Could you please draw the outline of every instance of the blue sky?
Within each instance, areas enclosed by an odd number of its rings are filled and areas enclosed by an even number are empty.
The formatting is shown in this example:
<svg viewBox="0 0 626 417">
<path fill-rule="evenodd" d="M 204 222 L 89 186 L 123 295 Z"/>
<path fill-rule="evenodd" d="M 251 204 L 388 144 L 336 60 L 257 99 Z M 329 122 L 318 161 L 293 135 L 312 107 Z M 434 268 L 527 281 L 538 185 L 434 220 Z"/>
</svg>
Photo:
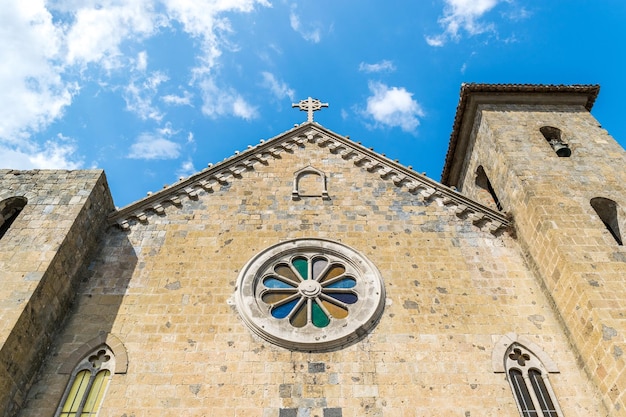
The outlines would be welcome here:
<svg viewBox="0 0 626 417">
<path fill-rule="evenodd" d="M 292 103 L 313 96 L 331 105 L 314 115 L 317 122 L 439 180 L 462 82 L 507 83 L 601 84 L 601 91 L 592 113 L 624 147 L 626 131 L 621 115 L 626 82 L 626 3 L 621 0 L 536 1 L 524 0 L 332 0 L 3 0 L 0 19 L 0 167 L 17 169 L 54 168 L 105 168 L 116 205 L 122 207 L 224 158 L 262 139 L 271 138 L 306 120 L 306 114 L 290 107 Z"/>
</svg>

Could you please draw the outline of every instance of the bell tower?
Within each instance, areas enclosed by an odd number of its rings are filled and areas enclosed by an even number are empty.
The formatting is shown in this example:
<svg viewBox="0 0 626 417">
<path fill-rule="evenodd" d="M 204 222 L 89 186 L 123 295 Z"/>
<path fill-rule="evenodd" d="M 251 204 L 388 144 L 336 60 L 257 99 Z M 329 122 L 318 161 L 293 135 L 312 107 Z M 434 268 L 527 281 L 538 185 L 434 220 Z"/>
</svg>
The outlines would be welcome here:
<svg viewBox="0 0 626 417">
<path fill-rule="evenodd" d="M 604 402 L 613 415 L 623 415 L 626 409 L 626 278 L 626 248 L 623 244 L 626 233 L 626 152 L 600 125 L 590 112 L 599 90 L 596 85 L 504 85 L 464 84 L 462 90 L 442 178 L 444 185 L 455 186 L 462 193 L 508 214 L 513 221 L 515 234 L 527 261 L 550 298 L 581 365 L 598 388 Z"/>
</svg>

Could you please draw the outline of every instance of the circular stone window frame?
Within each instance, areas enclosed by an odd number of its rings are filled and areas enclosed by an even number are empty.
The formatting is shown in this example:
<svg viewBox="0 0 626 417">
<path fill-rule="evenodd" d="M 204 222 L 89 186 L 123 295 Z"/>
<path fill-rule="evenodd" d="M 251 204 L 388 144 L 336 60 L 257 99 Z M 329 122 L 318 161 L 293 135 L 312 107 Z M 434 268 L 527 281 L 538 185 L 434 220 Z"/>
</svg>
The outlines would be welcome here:
<svg viewBox="0 0 626 417">
<path fill-rule="evenodd" d="M 382 314 L 385 303 L 385 290 L 382 276 L 374 264 L 362 254 L 344 244 L 324 239 L 301 238 L 278 243 L 262 251 L 247 262 L 239 274 L 236 287 L 235 303 L 244 323 L 257 335 L 266 341 L 290 350 L 313 351 L 327 351 L 337 349 L 362 339 L 376 325 Z M 356 279 L 354 290 L 357 294 L 359 300 L 348 307 L 349 315 L 341 320 L 330 316 L 330 325 L 319 329 L 310 323 L 301 328 L 293 327 L 289 322 L 288 318 L 278 319 L 271 315 L 271 306 L 260 300 L 262 281 L 279 261 L 291 259 L 298 255 L 304 255 L 310 258 L 319 255 L 335 258 L 344 264 L 347 273 Z"/>
</svg>

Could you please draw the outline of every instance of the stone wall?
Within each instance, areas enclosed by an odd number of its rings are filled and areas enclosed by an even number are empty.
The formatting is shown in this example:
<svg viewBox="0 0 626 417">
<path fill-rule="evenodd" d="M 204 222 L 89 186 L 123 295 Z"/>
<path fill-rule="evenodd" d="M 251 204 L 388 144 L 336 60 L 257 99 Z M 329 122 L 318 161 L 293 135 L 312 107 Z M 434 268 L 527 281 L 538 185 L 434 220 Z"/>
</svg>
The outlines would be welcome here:
<svg viewBox="0 0 626 417">
<path fill-rule="evenodd" d="M 438 198 L 425 200 L 317 145 L 306 143 L 264 165 L 259 165 L 212 192 L 200 191 L 198 197 L 167 206 L 162 216 L 149 211 L 146 222 L 132 224 L 127 232 L 111 227 L 79 293 L 76 308 L 54 347 L 21 415 L 52 415 L 63 394 L 69 376 L 57 372 L 78 348 L 104 331 L 120 338 L 128 353 L 128 373 L 113 375 L 99 416 L 197 416 L 234 417 L 490 416 L 517 415 L 516 403 L 504 373 L 494 373 L 492 357 L 493 346 L 507 333 L 514 332 L 536 343 L 557 365 L 560 372 L 549 375 L 565 416 L 603 416 L 607 413 L 567 342 L 561 323 L 531 270 L 527 266 L 517 243 L 507 234 L 495 236 L 476 227 L 471 220 L 460 218 Z M 277 242 L 300 237 L 328 239 L 344 243 L 370 259 L 382 273 L 386 290 L 386 306 L 378 325 L 364 339 L 335 351 L 319 353 L 286 350 L 259 339 L 243 323 L 234 305 L 237 277 L 243 265 L 256 254 Z M 329 199 L 313 197 L 292 198 L 294 173 L 310 165 L 327 174 Z"/>
<path fill-rule="evenodd" d="M 611 198 L 621 206 L 619 215 L 623 234 L 625 230 L 626 186 L 626 153 L 582 106 L 558 106 L 484 105 L 479 108 L 471 138 L 473 149 L 461 186 L 462 192 L 470 196 L 479 195 L 474 179 L 477 167 L 483 165 L 505 210 L 511 213 L 522 247 L 541 280 L 575 349 L 577 357 L 600 390 L 611 415 L 626 415 L 626 365 L 623 353 L 625 349 L 626 322 L 624 277 L 626 273 L 626 247 L 620 247 L 589 204 L 593 197 Z M 539 130 L 543 126 L 552 126 L 561 129 L 563 139 L 573 151 L 570 157 L 558 157 Z"/>
<path fill-rule="evenodd" d="M 0 290 L 0 415 L 12 416 L 21 406 L 34 377 L 43 360 L 48 354 L 48 349 L 71 305 L 78 283 L 77 277 L 88 265 L 88 257 L 94 253 L 99 237 L 106 223 L 106 215 L 114 209 L 103 171 L 26 171 L 0 170 L 0 201 L 10 197 L 23 196 L 29 201 L 0 242 L 0 276 L 2 284 Z"/>
</svg>

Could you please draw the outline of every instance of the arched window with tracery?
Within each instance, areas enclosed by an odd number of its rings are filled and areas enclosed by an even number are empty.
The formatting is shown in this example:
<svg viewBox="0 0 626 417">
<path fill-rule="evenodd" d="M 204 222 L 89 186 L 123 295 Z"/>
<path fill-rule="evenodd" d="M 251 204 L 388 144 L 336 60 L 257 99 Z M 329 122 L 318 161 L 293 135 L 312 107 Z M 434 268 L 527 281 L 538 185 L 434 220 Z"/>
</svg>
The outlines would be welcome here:
<svg viewBox="0 0 626 417">
<path fill-rule="evenodd" d="M 113 353 L 108 346 L 104 345 L 93 351 L 82 360 L 77 366 L 72 374 L 64 395 L 55 417 L 81 417 L 94 416 L 98 413 L 108 386 L 111 376 L 115 369 L 115 358 Z"/>
<path fill-rule="evenodd" d="M 112 334 L 103 332 L 95 338 L 87 342 L 83 346 L 72 353 L 59 370 L 60 374 L 69 374 L 70 376 L 67 386 L 55 413 L 55 417 L 81 417 L 96 416 L 102 405 L 108 386 L 113 374 L 126 374 L 128 367 L 128 358 L 126 350 L 121 341 Z"/>
<path fill-rule="evenodd" d="M 17 218 L 20 213 L 27 203 L 27 199 L 23 197 L 12 197 L 7 199 L 0 201 L 0 239 L 3 237 Z"/>
<path fill-rule="evenodd" d="M 528 349 L 524 346 L 518 343 L 513 343 L 508 348 L 505 355 L 504 364 L 507 374 L 508 380 L 516 400 L 518 408 L 522 417 L 563 417 L 562 413 L 548 379 L 548 373 L 542 363 L 533 352 Z"/>
</svg>

